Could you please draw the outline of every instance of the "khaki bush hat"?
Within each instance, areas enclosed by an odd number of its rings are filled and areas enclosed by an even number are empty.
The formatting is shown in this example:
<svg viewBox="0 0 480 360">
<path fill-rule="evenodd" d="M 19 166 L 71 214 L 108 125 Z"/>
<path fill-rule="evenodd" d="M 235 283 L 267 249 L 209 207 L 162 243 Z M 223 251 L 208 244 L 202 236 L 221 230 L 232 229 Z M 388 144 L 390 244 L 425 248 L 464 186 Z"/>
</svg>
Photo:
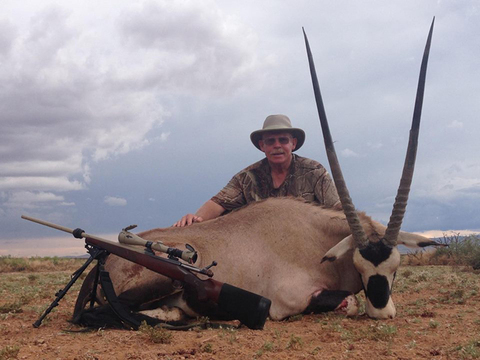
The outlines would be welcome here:
<svg viewBox="0 0 480 360">
<path fill-rule="evenodd" d="M 266 118 L 263 125 L 262 129 L 252 132 L 250 136 L 252 143 L 260 150 L 259 142 L 262 138 L 263 133 L 268 132 L 286 132 L 291 133 L 293 137 L 297 139 L 297 143 L 296 147 L 293 151 L 298 150 L 303 144 L 305 140 L 305 133 L 302 129 L 298 128 L 293 128 L 290 120 L 287 116 L 278 114 L 280 115 L 271 115 Z"/>
</svg>

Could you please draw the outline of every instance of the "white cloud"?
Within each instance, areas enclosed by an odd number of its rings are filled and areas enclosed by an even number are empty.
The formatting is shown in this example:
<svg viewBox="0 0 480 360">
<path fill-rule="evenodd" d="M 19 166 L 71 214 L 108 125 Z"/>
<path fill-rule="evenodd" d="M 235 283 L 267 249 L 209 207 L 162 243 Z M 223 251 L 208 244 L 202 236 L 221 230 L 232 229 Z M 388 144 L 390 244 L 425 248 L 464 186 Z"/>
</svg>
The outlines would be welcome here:
<svg viewBox="0 0 480 360">
<path fill-rule="evenodd" d="M 451 128 L 458 129 L 462 129 L 464 125 L 463 122 L 456 120 L 453 121 L 446 127 Z"/>
<path fill-rule="evenodd" d="M 62 160 L 55 160 L 31 161 L 27 160 L 23 161 L 7 161 L 0 163 L 0 174 L 7 176 L 24 176 L 42 174 L 52 176 L 67 174 L 73 174 L 77 173 L 79 168 L 81 168 L 81 158 L 78 153 L 76 157 L 69 158 Z"/>
<path fill-rule="evenodd" d="M 19 191 L 9 194 L 3 193 L 5 199 L 6 198 L 4 205 L 6 208 L 21 209 L 34 209 L 42 207 L 49 206 L 57 204 L 62 205 L 67 205 L 64 200 L 63 196 L 56 195 L 50 192 L 41 192 L 23 191 Z M 74 205 L 72 202 L 68 205 Z"/>
<path fill-rule="evenodd" d="M 458 161 L 445 168 L 432 168 L 429 166 L 427 170 L 428 178 L 423 177 L 419 179 L 420 184 L 416 186 L 416 193 L 424 197 L 441 201 L 446 202 L 463 199 L 465 200 L 480 199 L 480 165 L 467 161 Z"/>
<path fill-rule="evenodd" d="M 167 141 L 170 135 L 170 132 L 162 132 L 162 133 L 159 138 L 160 140 L 160 141 L 164 142 Z"/>
<path fill-rule="evenodd" d="M 342 156 L 349 158 L 353 157 L 355 158 L 360 156 L 359 154 L 348 148 L 346 148 L 341 151 Z"/>
<path fill-rule="evenodd" d="M 68 207 L 72 206 L 75 206 L 75 203 L 73 202 L 62 202 L 58 205 L 65 206 L 70 206 Z"/>
<path fill-rule="evenodd" d="M 46 191 L 50 190 L 61 191 L 67 191 L 80 190 L 84 188 L 84 184 L 76 180 L 71 180 L 66 177 L 57 177 L 35 176 L 19 176 L 13 177 L 0 177 L 0 190 L 31 190 Z"/>
<path fill-rule="evenodd" d="M 160 131 L 169 112 L 162 103 L 174 93 L 191 94 L 200 91 L 205 96 L 213 94 L 230 94 L 250 83 L 253 77 L 260 86 L 260 77 L 254 75 L 259 65 L 254 47 L 256 42 L 253 32 L 219 10 L 213 2 L 181 2 L 159 1 L 155 2 L 123 3 L 114 13 L 100 7 L 99 11 L 108 11 L 108 17 L 101 20 L 99 15 L 85 13 L 81 7 L 65 3 L 43 7 L 38 5 L 24 15 L 31 19 L 14 25 L 9 21 L 0 21 L 0 64 L 0 81 L 3 85 L 0 89 L 0 190 L 72 191 L 86 188 L 92 181 L 91 164 L 149 146 L 154 141 L 167 142 L 171 131 Z"/>
<path fill-rule="evenodd" d="M 257 68 L 260 64 L 255 51 L 257 39 L 253 31 L 234 18 L 222 12 L 214 1 L 165 1 L 146 2 L 139 6 L 133 6 L 122 13 L 117 22 L 123 42 L 131 51 L 137 59 L 139 55 L 146 60 L 126 63 L 119 66 L 128 66 L 129 70 L 124 78 L 127 82 L 134 82 L 142 86 L 158 86 L 158 84 L 171 90 L 198 94 L 199 89 L 204 95 L 216 94 L 221 95 L 234 92 L 248 85 L 251 91 L 251 81 L 255 77 L 256 84 L 260 84 L 262 80 Z"/>
<path fill-rule="evenodd" d="M 123 198 L 110 196 L 105 196 L 104 200 L 104 204 L 105 203 L 111 206 L 126 206 L 127 204 L 127 200 Z"/>
</svg>

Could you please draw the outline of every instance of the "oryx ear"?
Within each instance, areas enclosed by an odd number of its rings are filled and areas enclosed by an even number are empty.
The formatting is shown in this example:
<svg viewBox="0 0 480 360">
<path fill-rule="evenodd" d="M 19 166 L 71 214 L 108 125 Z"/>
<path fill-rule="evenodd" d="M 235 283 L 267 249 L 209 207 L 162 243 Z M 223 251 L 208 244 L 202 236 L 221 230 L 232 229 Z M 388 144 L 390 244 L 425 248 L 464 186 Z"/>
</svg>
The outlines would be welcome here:
<svg viewBox="0 0 480 360">
<path fill-rule="evenodd" d="M 321 261 L 321 263 L 328 260 L 329 261 L 334 261 L 338 258 L 342 256 L 351 249 L 353 249 L 356 245 L 352 235 L 349 235 L 329 250 L 324 256 Z"/>
<path fill-rule="evenodd" d="M 406 232 L 400 231 L 398 237 L 397 244 L 399 244 L 412 248 L 424 247 L 429 246 L 445 246 L 444 244 L 438 243 L 428 238 L 421 235 Z"/>
</svg>

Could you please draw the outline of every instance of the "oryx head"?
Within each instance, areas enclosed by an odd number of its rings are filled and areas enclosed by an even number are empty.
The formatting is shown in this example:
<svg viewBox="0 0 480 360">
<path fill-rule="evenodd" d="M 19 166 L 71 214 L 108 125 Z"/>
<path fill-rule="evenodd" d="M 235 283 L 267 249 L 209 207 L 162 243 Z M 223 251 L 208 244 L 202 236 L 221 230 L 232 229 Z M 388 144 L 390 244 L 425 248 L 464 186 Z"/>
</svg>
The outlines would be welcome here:
<svg viewBox="0 0 480 360">
<path fill-rule="evenodd" d="M 396 247 L 400 243 L 410 246 L 419 246 L 436 245 L 434 241 L 426 241 L 423 237 L 403 239 L 400 229 L 404 216 L 413 175 L 416 153 L 428 58 L 434 23 L 433 19 L 429 32 L 422 61 L 412 124 L 406 158 L 400 184 L 389 223 L 384 234 L 375 234 L 367 236 L 361 224 L 345 183 L 335 151 L 328 124 L 319 87 L 312 56 L 307 38 L 304 31 L 305 40 L 316 101 L 326 147 L 326 151 L 334 181 L 352 234 L 343 240 L 333 248 L 329 250 L 322 261 L 327 260 L 333 261 L 350 249 L 355 248 L 353 257 L 354 265 L 361 276 L 367 300 L 366 312 L 370 317 L 379 318 L 394 318 L 396 311 L 391 296 L 391 291 L 396 271 L 400 263 L 400 255 Z"/>
</svg>

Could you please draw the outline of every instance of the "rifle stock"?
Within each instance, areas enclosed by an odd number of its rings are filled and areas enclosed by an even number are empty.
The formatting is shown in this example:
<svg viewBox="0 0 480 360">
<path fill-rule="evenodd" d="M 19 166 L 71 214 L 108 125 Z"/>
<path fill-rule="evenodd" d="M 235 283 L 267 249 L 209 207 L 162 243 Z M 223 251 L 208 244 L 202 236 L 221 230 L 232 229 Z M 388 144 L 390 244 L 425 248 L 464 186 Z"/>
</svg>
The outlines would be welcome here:
<svg viewBox="0 0 480 360">
<path fill-rule="evenodd" d="M 251 329 L 263 329 L 271 304 L 270 300 L 257 294 L 248 291 L 210 278 L 203 280 L 199 278 L 186 268 L 179 261 L 164 258 L 148 253 L 141 251 L 133 247 L 114 242 L 92 235 L 87 234 L 78 228 L 74 230 L 37 219 L 22 215 L 22 218 L 31 221 L 63 231 L 71 233 L 78 238 L 85 238 L 86 244 L 103 250 L 145 267 L 160 274 L 187 284 L 195 290 L 198 300 L 202 302 L 210 301 L 217 304 L 218 308 L 233 318 L 238 320 Z"/>
</svg>

